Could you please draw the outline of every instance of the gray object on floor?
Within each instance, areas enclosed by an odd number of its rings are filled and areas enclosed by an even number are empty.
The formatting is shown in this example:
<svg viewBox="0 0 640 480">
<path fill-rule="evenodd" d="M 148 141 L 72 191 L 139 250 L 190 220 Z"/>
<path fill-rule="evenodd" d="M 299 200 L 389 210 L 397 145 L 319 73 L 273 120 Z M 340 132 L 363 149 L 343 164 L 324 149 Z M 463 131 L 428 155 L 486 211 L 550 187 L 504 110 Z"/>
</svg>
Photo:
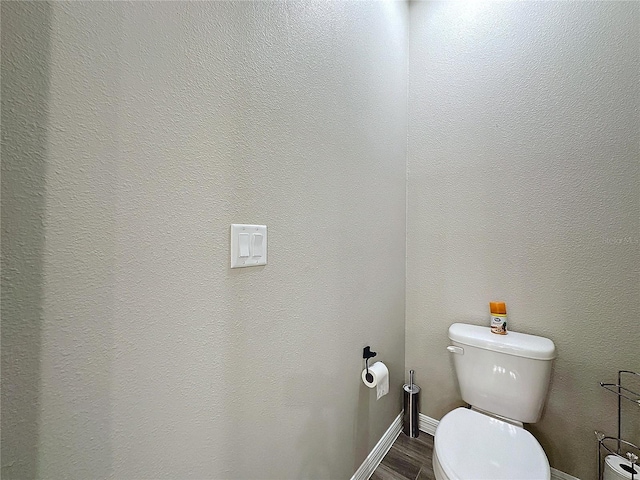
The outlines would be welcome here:
<svg viewBox="0 0 640 480">
<path fill-rule="evenodd" d="M 419 436 L 419 399 L 420 387 L 414 384 L 414 370 L 410 370 L 410 379 L 409 384 L 403 385 L 404 406 L 403 421 L 403 430 L 404 434 L 412 438 L 415 438 Z"/>
</svg>

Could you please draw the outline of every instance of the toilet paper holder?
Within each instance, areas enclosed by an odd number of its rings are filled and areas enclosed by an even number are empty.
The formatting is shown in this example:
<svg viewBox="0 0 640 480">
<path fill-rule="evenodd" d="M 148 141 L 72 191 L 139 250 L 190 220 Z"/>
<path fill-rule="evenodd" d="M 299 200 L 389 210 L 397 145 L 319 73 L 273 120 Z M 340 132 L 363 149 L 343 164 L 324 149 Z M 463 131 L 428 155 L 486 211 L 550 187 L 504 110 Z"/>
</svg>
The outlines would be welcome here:
<svg viewBox="0 0 640 480">
<path fill-rule="evenodd" d="M 366 377 L 366 378 L 368 382 L 372 382 L 373 381 L 373 377 L 374 376 L 369 373 L 368 363 L 369 359 L 375 357 L 377 354 L 377 352 L 372 352 L 369 345 L 363 348 L 363 357 L 365 361 Z"/>
<path fill-rule="evenodd" d="M 618 399 L 617 412 L 617 437 L 610 437 L 598 431 L 595 432 L 598 443 L 598 479 L 601 480 L 606 476 L 605 472 L 608 454 L 613 455 L 619 458 L 623 461 L 628 461 L 630 465 L 620 464 L 621 468 L 631 475 L 632 479 L 636 478 L 637 462 L 640 455 L 640 446 L 636 445 L 621 438 L 622 428 L 622 400 L 625 399 L 635 404 L 640 407 L 640 394 L 637 389 L 632 390 L 623 385 L 623 379 L 625 384 L 630 380 L 635 380 L 632 385 L 638 385 L 640 378 L 640 372 L 636 372 L 628 370 L 618 370 L 617 384 L 600 382 L 600 386 L 616 394 Z"/>
</svg>

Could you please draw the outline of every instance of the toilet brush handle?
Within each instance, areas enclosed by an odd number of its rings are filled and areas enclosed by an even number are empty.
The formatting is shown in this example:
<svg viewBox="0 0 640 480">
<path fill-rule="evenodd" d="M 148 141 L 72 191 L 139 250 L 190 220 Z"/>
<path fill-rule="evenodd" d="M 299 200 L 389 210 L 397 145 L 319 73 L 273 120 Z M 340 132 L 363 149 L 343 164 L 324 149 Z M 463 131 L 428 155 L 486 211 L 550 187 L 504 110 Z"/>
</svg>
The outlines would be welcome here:
<svg viewBox="0 0 640 480">
<path fill-rule="evenodd" d="M 410 370 L 410 387 L 412 391 L 413 389 L 414 380 L 413 382 L 414 375 L 414 370 Z"/>
</svg>

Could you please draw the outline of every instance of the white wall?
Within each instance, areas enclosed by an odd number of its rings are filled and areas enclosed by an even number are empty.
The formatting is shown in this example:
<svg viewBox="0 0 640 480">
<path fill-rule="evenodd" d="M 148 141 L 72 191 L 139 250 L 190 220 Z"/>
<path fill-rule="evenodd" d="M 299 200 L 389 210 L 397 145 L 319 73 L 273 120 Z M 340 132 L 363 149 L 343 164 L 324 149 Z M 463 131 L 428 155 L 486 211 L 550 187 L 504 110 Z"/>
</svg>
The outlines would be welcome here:
<svg viewBox="0 0 640 480">
<path fill-rule="evenodd" d="M 349 478 L 400 410 L 404 363 L 406 102 L 406 46 L 406 4 L 398 3 L 135 2 L 3 3 L 3 128 L 10 141 L 3 145 L 3 243 L 25 227 L 31 248 L 16 240 L 3 254 L 3 297 L 22 285 L 33 309 L 17 300 L 3 306 L 2 477 L 93 478 Z M 269 265 L 263 268 L 229 270 L 229 225 L 234 222 L 263 223 L 269 227 Z M 359 381 L 362 348 L 369 343 L 391 369 L 391 394 L 380 400 Z M 17 344 L 23 358 L 36 359 L 29 368 L 16 358 Z M 15 391 L 22 384 L 34 387 L 21 397 Z M 20 273 L 19 265 L 31 265 L 30 278 Z M 29 136 L 29 124 L 43 133 L 35 139 Z M 20 147 L 32 140 L 38 144 L 28 152 Z M 27 189 L 11 190 L 19 182 Z"/>
<path fill-rule="evenodd" d="M 532 430 L 545 448 L 553 466 L 584 479 L 597 477 L 595 428 L 614 434 L 615 398 L 597 386 L 600 380 L 614 380 L 618 368 L 640 369 L 638 322 L 640 315 L 640 89 L 640 5 L 636 2 L 413 2 L 410 9 L 410 41 L 406 365 L 417 370 L 417 382 L 423 387 L 422 412 L 437 419 L 460 402 L 446 348 L 448 325 L 457 321 L 487 325 L 489 300 L 506 300 L 512 330 L 548 336 L 555 341 L 559 352 L 545 416 Z M 628 438 L 640 442 L 640 432 L 628 433 Z M 627 419 L 638 417 L 630 408 Z"/>
<path fill-rule="evenodd" d="M 369 343 L 391 367 L 392 392 L 399 390 L 404 367 L 406 90 L 406 5 L 400 2 L 2 3 L 2 475 L 6 478 L 162 478 L 349 478 L 400 409 L 400 397 L 392 394 L 378 402 L 358 381 L 362 347 Z M 423 413 L 438 418 L 460 402 L 445 347 L 447 326 L 456 320 L 485 324 L 489 299 L 506 299 L 512 329 L 552 337 L 559 350 L 548 407 L 541 423 L 533 427 L 555 467 L 586 479 L 594 477 L 595 428 L 613 433 L 615 400 L 596 385 L 622 367 L 640 369 L 635 351 L 640 298 L 638 58 L 639 6 L 631 2 L 411 3 L 406 316 L 406 362 L 423 388 Z M 263 269 L 228 270 L 228 225 L 234 221 L 268 224 L 270 264 Z M 637 426 L 627 436 L 640 442 Z"/>
</svg>

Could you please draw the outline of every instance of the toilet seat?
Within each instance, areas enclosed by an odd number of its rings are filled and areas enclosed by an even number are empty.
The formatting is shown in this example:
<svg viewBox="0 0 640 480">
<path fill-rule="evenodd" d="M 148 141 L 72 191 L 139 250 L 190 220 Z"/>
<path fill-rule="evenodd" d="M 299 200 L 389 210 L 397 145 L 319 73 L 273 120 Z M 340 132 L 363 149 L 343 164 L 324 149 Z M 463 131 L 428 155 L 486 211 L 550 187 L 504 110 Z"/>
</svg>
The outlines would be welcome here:
<svg viewBox="0 0 640 480">
<path fill-rule="evenodd" d="M 522 428 L 466 408 L 458 408 L 445 415 L 439 423 L 434 438 L 434 468 L 438 467 L 440 475 L 444 474 L 448 480 L 550 480 L 550 469 L 548 460 L 542 448 L 533 435 Z"/>
</svg>

